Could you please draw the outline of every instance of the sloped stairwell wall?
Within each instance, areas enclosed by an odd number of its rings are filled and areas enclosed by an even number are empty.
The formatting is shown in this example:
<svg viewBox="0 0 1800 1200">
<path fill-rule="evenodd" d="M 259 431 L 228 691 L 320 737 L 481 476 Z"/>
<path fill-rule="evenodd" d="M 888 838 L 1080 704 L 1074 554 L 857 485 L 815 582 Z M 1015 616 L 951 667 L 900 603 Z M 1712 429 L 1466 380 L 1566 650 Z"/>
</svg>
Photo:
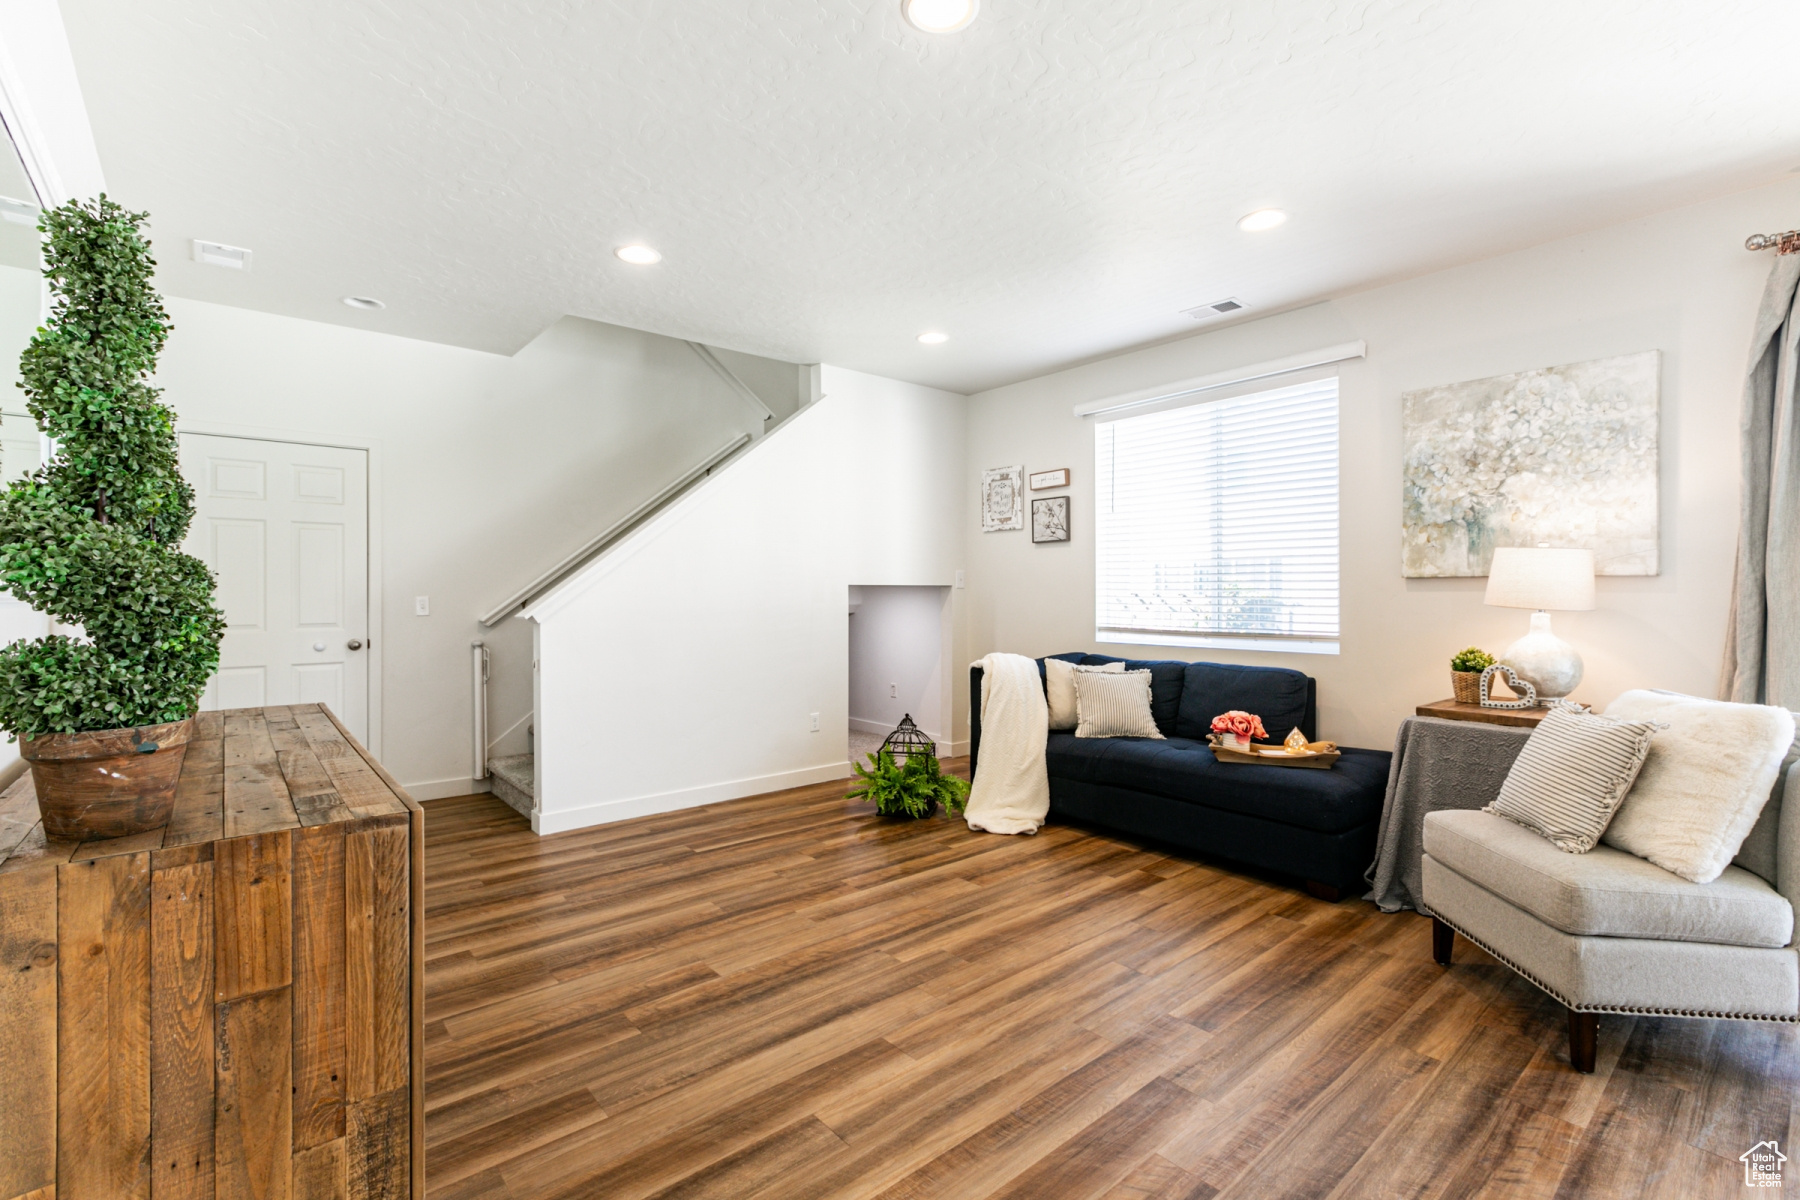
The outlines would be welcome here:
<svg viewBox="0 0 1800 1200">
<path fill-rule="evenodd" d="M 191 300 L 170 298 L 176 328 L 158 378 L 183 430 L 369 448 L 371 468 L 371 580 L 383 589 L 372 619 L 381 658 L 379 755 L 400 781 L 420 799 L 462 794 L 487 785 L 472 780 L 470 641 L 479 636 L 494 648 L 489 730 L 504 737 L 493 753 L 523 752 L 532 699 L 531 629 L 516 620 L 485 630 L 477 618 L 736 436 L 763 430 L 764 418 L 680 340 L 567 316 L 511 357 Z M 797 407 L 801 367 L 717 351 L 780 418 Z M 414 613 L 418 596 L 429 596 L 429 615 Z"/>
<path fill-rule="evenodd" d="M 528 610 L 537 623 L 539 669 L 536 717 L 537 830 L 549 833 L 847 776 L 848 584 L 952 585 L 965 522 L 964 399 L 959 395 L 826 366 L 822 372 L 822 399 Z"/>
</svg>

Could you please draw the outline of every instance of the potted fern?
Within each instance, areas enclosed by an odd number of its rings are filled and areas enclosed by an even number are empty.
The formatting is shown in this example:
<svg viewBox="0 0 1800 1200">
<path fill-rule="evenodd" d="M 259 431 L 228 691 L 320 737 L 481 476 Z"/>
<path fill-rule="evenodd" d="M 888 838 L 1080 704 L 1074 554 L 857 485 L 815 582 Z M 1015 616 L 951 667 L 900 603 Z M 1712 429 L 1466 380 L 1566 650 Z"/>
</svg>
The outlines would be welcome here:
<svg viewBox="0 0 1800 1200">
<path fill-rule="evenodd" d="M 0 581 L 13 595 L 86 635 L 20 640 L 0 649 L 0 726 L 15 735 L 31 768 L 47 836 L 61 840 L 123 836 L 167 824 L 198 698 L 217 664 L 225 622 L 213 601 L 214 580 L 204 563 L 178 550 L 194 514 L 192 491 L 178 473 L 174 415 L 148 381 L 171 328 L 160 298 L 149 284 L 155 265 L 142 228 L 145 218 L 103 197 L 91 202 L 72 201 L 43 215 L 44 271 L 54 297 L 52 314 L 21 356 L 21 375 L 30 413 L 56 446 L 54 456 L 0 497 Z"/>
<path fill-rule="evenodd" d="M 959 778 L 943 774 L 935 752 L 914 750 L 902 762 L 885 746 L 870 756 L 868 770 L 861 763 L 853 766 L 862 783 L 848 793 L 848 797 L 866 799 L 873 803 L 879 815 L 915 819 L 930 816 L 940 804 L 953 816 L 964 811 L 970 785 Z"/>
</svg>

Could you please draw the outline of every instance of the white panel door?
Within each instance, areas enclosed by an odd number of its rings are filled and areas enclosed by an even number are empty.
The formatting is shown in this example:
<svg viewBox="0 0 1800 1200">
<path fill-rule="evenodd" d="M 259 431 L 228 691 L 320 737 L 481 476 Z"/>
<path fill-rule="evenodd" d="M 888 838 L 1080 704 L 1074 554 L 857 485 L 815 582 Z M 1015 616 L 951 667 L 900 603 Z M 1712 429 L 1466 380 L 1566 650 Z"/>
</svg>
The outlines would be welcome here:
<svg viewBox="0 0 1800 1200">
<path fill-rule="evenodd" d="M 218 579 L 217 601 L 228 622 L 219 671 L 209 683 L 200 707 L 212 709 L 325 702 L 358 738 L 367 741 L 369 663 L 366 451 L 292 443 L 183 433 L 181 437 L 181 470 L 195 489 L 197 513 L 185 549 L 209 564 Z"/>
</svg>

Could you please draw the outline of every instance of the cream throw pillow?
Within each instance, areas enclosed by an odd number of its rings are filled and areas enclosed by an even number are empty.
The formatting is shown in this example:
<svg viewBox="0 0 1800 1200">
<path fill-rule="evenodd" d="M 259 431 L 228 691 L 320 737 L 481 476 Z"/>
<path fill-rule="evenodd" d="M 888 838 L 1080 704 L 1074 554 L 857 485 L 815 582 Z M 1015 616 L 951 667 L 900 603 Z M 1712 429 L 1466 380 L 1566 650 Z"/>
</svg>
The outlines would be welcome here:
<svg viewBox="0 0 1800 1200">
<path fill-rule="evenodd" d="M 1120 662 L 1083 666 L 1061 659 L 1045 658 L 1046 693 L 1049 710 L 1049 730 L 1074 730 L 1078 722 L 1074 676 L 1077 671 L 1124 672 L 1124 663 Z"/>
<path fill-rule="evenodd" d="M 1780 765 L 1795 737 L 1794 715 L 1781 707 L 1723 702 L 1664 692 L 1637 690 L 1624 693 L 1607 706 L 1606 715 L 1641 721 L 1659 721 L 1669 726 L 1653 739 L 1645 764 L 1601 840 L 1697 883 L 1711 883 L 1729 865 L 1767 802 Z"/>
<path fill-rule="evenodd" d="M 1149 670 L 1124 671 L 1116 673 L 1084 670 L 1073 673 L 1079 720 L 1075 733 L 1077 737 L 1126 737 L 1163 738 L 1154 721 L 1150 706 L 1151 674 Z"/>
</svg>

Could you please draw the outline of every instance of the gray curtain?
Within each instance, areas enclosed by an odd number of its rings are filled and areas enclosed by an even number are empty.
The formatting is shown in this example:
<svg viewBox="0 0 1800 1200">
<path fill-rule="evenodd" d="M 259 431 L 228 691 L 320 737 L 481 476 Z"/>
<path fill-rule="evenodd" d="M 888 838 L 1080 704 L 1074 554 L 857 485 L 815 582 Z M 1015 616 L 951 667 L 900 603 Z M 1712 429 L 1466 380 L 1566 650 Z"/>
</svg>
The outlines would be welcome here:
<svg viewBox="0 0 1800 1200">
<path fill-rule="evenodd" d="M 1775 704 L 1800 710 L 1800 409 L 1795 402 L 1796 371 L 1800 364 L 1800 306 L 1795 297 L 1800 278 L 1800 253 L 1777 257 L 1758 310 L 1741 413 L 1742 498 L 1734 586 L 1721 685 L 1721 697 L 1734 701 Z"/>
</svg>

